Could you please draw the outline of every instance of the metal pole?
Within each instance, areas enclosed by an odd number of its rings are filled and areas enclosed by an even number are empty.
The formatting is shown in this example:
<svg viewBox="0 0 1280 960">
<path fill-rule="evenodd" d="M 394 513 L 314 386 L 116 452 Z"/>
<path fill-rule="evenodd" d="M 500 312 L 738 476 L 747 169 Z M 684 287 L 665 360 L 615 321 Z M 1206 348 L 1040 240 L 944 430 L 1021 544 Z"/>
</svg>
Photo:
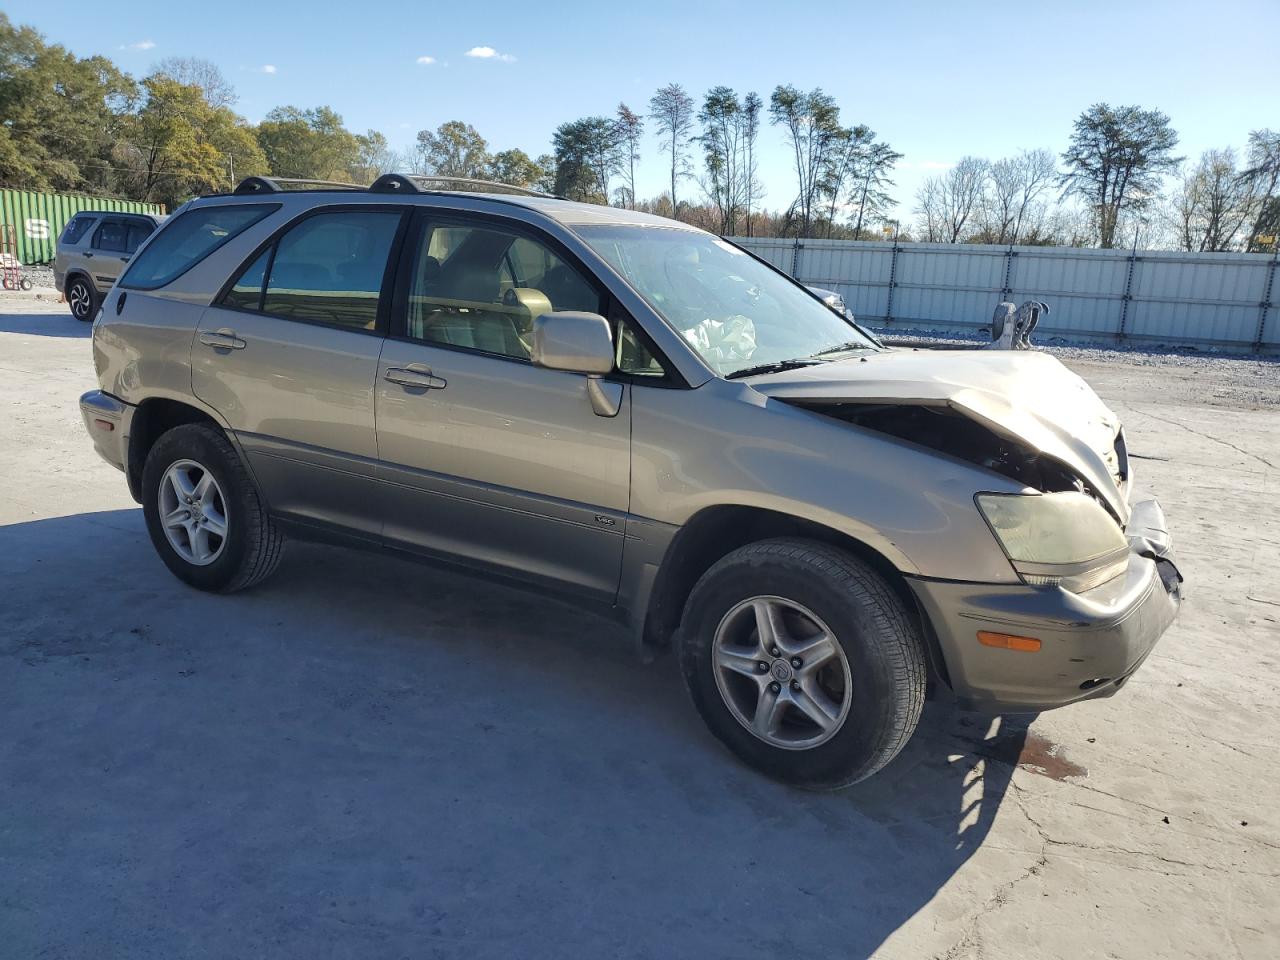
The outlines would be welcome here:
<svg viewBox="0 0 1280 960">
<path fill-rule="evenodd" d="M 800 252 L 803 245 L 799 237 L 797 237 L 793 248 L 793 255 L 791 273 L 793 279 L 799 280 L 798 272 L 800 256 Z"/>
<path fill-rule="evenodd" d="M 885 322 L 889 325 L 893 320 L 893 302 L 896 283 L 896 270 L 898 255 L 901 249 L 899 244 L 900 228 L 900 223 L 895 220 L 895 234 L 892 248 L 891 265 L 889 280 Z"/>
<path fill-rule="evenodd" d="M 1124 290 L 1122 297 L 1122 307 L 1117 334 L 1118 341 L 1125 340 L 1128 308 L 1131 298 L 1132 282 L 1135 270 L 1135 265 L 1138 259 L 1136 252 L 1138 243 L 1139 227 L 1135 227 L 1134 243 L 1128 261 L 1128 266 Z"/>
<path fill-rule="evenodd" d="M 1280 245 L 1278 245 L 1276 253 L 1268 267 L 1267 278 L 1265 284 L 1263 298 L 1259 305 L 1260 309 L 1258 325 L 1253 346 L 1254 353 L 1261 352 L 1265 340 L 1266 325 L 1270 308 L 1275 304 L 1271 303 L 1275 277 L 1280 263 Z"/>
<path fill-rule="evenodd" d="M 1003 285 L 1001 292 L 1002 298 L 1007 300 L 1012 291 L 1011 282 L 1012 267 L 1013 259 L 1017 254 L 1013 248 L 1013 244 L 1011 243 L 1006 253 L 1006 258 Z"/>
</svg>

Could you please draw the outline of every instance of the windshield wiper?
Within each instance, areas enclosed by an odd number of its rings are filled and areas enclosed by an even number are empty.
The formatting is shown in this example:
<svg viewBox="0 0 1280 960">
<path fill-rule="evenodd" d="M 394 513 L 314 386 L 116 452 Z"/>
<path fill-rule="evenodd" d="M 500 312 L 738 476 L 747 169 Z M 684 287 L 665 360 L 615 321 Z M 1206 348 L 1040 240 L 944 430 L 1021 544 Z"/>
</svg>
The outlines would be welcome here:
<svg viewBox="0 0 1280 960">
<path fill-rule="evenodd" d="M 765 363 L 737 370 L 725 375 L 725 379 L 735 379 L 764 374 L 780 372 L 807 366 L 815 365 L 826 362 L 815 357 L 806 357 Z"/>
<path fill-rule="evenodd" d="M 813 355 L 816 358 L 823 358 L 834 354 L 859 350 L 875 350 L 876 347 L 861 341 L 851 341 L 834 346 Z"/>
</svg>

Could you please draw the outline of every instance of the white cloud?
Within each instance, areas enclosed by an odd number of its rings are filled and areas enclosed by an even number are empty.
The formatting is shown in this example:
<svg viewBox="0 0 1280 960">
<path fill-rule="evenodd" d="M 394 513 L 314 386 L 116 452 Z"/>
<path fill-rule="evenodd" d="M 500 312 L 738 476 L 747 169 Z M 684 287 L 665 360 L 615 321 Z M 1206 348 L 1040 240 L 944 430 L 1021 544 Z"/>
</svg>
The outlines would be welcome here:
<svg viewBox="0 0 1280 960">
<path fill-rule="evenodd" d="M 431 65 L 437 63 L 436 58 L 429 56 L 420 56 L 416 59 L 416 63 L 420 65 Z"/>
<path fill-rule="evenodd" d="M 265 74 L 272 75 L 277 73 L 277 66 L 270 64 L 265 64 L 258 68 L 259 72 Z"/>
<path fill-rule="evenodd" d="M 145 51 L 150 50 L 156 47 L 156 43 L 149 39 L 139 41 L 132 43 L 122 45 L 118 48 L 122 50 Z"/>
<path fill-rule="evenodd" d="M 476 46 L 465 52 L 464 56 L 480 59 L 491 59 L 506 62 L 514 62 L 517 58 L 512 55 L 496 51 L 493 47 L 487 46 Z"/>
</svg>

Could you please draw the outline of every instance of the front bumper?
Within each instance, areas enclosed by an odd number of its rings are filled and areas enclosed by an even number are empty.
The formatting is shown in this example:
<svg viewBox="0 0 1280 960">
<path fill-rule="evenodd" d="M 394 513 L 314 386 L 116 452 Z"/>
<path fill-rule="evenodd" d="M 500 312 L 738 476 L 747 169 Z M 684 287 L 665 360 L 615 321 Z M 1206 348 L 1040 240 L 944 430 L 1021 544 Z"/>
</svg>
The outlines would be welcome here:
<svg viewBox="0 0 1280 960">
<path fill-rule="evenodd" d="M 1113 695 L 1138 668 L 1176 616 L 1181 599 L 1181 577 L 1170 555 L 1170 540 L 1159 503 L 1153 499 L 1134 503 L 1126 533 L 1132 552 L 1124 575 L 1092 590 L 1077 595 L 1058 587 L 973 583 L 907 578 L 935 633 L 951 687 L 962 703 L 977 709 L 1001 712 L 1039 711 L 1082 700 Z M 1028 652 L 983 646 L 976 638 L 979 630 L 1037 638 L 1042 642 L 1039 651 Z"/>
<path fill-rule="evenodd" d="M 82 416 L 97 453 L 107 462 L 121 471 L 126 471 L 129 428 L 133 407 L 101 391 L 93 390 L 82 395 L 79 402 Z"/>
</svg>

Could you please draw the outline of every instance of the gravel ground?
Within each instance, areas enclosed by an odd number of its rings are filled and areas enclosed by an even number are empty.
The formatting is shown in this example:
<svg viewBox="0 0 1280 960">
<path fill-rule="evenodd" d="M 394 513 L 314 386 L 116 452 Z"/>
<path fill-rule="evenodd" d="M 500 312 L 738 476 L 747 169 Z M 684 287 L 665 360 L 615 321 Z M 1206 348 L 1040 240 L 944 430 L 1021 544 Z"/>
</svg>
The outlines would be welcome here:
<svg viewBox="0 0 1280 960">
<path fill-rule="evenodd" d="M 52 266 L 35 265 L 37 266 L 23 266 L 23 275 L 32 281 L 33 285 L 37 288 L 46 288 L 51 289 L 55 287 Z"/>
</svg>

